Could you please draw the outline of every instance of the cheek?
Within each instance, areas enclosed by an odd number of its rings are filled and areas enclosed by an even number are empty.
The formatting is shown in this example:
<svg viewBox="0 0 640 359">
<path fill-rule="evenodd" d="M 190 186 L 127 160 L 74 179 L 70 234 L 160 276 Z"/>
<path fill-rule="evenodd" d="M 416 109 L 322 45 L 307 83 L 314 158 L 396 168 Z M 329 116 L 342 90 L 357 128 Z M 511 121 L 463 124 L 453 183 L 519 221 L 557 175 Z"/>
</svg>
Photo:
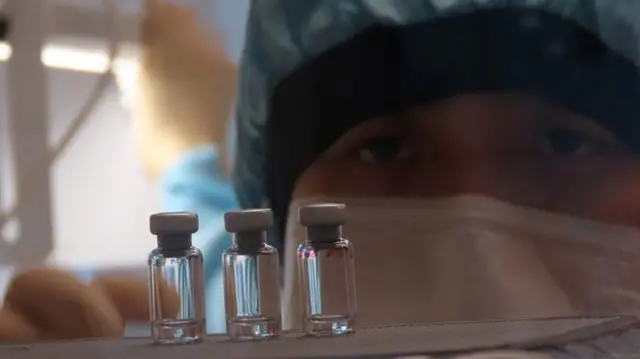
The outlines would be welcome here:
<svg viewBox="0 0 640 359">
<path fill-rule="evenodd" d="M 590 202 L 588 210 L 587 216 L 596 220 L 640 228 L 640 167 L 617 177 L 596 190 L 596 194 Z"/>
</svg>

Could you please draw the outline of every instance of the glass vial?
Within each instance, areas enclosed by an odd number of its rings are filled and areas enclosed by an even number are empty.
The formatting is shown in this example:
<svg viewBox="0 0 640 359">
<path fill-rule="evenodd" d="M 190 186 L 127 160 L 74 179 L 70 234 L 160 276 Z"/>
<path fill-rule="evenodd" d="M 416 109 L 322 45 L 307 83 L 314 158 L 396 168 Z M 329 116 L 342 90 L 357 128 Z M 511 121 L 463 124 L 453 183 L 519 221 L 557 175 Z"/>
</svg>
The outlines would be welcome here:
<svg viewBox="0 0 640 359">
<path fill-rule="evenodd" d="M 280 285 L 279 260 L 277 250 L 266 243 L 267 231 L 273 224 L 273 216 L 270 209 L 254 209 L 241 211 L 229 212 L 225 214 L 225 226 L 227 231 L 233 235 L 232 246 L 225 251 L 223 255 L 226 320 L 227 335 L 233 340 L 258 340 L 274 338 L 279 336 L 281 328 Z"/>
<path fill-rule="evenodd" d="M 307 238 L 298 248 L 297 252 L 300 286 L 305 310 L 303 314 L 305 331 L 308 335 L 317 336 L 337 336 L 354 332 L 354 326 L 356 311 L 356 303 L 353 247 L 349 240 L 342 236 L 342 225 L 346 222 L 345 204 L 315 204 L 301 207 L 298 214 L 300 224 L 306 228 Z"/>
<path fill-rule="evenodd" d="M 200 250 L 192 246 L 191 235 L 198 230 L 198 217 L 195 213 L 178 212 L 153 214 L 150 218 L 150 231 L 157 236 L 157 247 L 148 255 L 148 261 L 150 276 L 150 288 L 149 292 L 151 331 L 154 342 L 161 344 L 188 344 L 201 342 L 206 334 L 205 317 L 205 306 L 203 256 Z M 170 291 L 174 292 L 178 296 L 173 296 Z"/>
</svg>

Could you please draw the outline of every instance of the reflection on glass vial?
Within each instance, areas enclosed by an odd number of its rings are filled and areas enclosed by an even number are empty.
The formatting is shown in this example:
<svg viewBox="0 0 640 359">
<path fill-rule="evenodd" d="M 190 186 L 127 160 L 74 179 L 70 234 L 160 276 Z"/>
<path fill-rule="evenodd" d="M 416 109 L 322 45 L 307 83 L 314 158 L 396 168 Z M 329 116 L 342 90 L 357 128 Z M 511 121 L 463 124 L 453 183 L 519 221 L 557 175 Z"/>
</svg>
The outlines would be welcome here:
<svg viewBox="0 0 640 359">
<path fill-rule="evenodd" d="M 188 344 L 201 342 L 206 334 L 205 325 L 205 306 L 203 256 L 200 250 L 192 246 L 191 235 L 198 230 L 198 220 L 196 215 L 191 213 L 161 213 L 151 216 L 151 232 L 157 235 L 158 241 L 158 247 L 149 254 L 148 261 L 150 276 L 150 315 L 152 339 L 159 344 Z"/>
<path fill-rule="evenodd" d="M 225 213 L 225 225 L 228 232 L 233 233 L 233 244 L 223 254 L 225 301 L 227 328 L 227 335 L 234 340 L 258 340 L 274 338 L 280 334 L 281 325 L 279 259 L 277 250 L 266 243 L 267 236 L 266 232 L 273 224 L 272 212 L 267 209 L 257 209 Z"/>
<path fill-rule="evenodd" d="M 301 207 L 299 211 L 299 219 L 301 224 L 307 228 L 307 239 L 299 247 L 297 253 L 300 280 L 305 309 L 304 318 L 305 332 L 310 335 L 317 336 L 331 336 L 347 334 L 353 332 L 356 312 L 356 301 L 354 271 L 354 260 L 353 247 L 349 240 L 341 236 L 341 227 L 346 220 L 344 204 L 318 204 Z"/>
</svg>

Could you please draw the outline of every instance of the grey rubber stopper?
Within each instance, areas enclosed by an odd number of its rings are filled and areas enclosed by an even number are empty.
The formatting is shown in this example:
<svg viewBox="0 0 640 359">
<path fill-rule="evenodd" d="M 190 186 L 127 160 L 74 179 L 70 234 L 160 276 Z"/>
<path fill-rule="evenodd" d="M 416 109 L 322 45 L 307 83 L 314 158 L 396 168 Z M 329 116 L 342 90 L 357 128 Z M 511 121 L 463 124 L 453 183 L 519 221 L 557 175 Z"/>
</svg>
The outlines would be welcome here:
<svg viewBox="0 0 640 359">
<path fill-rule="evenodd" d="M 157 213 L 150 216 L 150 230 L 152 234 L 160 236 L 165 235 L 169 235 L 192 234 L 198 231 L 199 227 L 198 218 L 197 214 L 189 212 L 167 212 L 163 213 Z"/>
<path fill-rule="evenodd" d="M 273 225 L 273 215 L 271 209 L 250 209 L 248 210 L 233 211 L 225 213 L 224 218 L 226 231 L 230 233 L 234 233 L 256 231 L 262 231 L 270 229 Z"/>
<path fill-rule="evenodd" d="M 346 223 L 346 207 L 344 204 L 334 203 L 323 203 L 321 204 L 313 204 L 300 207 L 298 211 L 298 218 L 301 225 L 306 227 L 317 226 L 340 226 Z"/>
</svg>

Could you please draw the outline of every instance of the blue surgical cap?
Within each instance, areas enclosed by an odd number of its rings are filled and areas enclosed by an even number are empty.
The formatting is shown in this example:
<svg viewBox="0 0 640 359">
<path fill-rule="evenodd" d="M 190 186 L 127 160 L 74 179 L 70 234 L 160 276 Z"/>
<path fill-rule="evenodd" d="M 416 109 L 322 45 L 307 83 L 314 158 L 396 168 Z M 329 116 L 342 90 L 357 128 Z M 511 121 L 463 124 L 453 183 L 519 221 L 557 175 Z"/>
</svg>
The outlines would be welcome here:
<svg viewBox="0 0 640 359">
<path fill-rule="evenodd" d="M 241 205 L 245 207 L 269 206 L 270 202 L 265 193 L 265 159 L 268 154 L 265 145 L 265 138 L 269 108 L 269 100 L 276 85 L 302 64 L 345 41 L 360 31 L 375 24 L 394 25 L 404 25 L 487 9 L 513 8 L 520 9 L 539 9 L 571 19 L 598 36 L 603 43 L 638 66 L 640 57 L 640 1 L 636 0 L 351 0 L 347 1 L 327 0 L 254 0 L 251 5 L 241 69 L 237 116 L 237 157 L 235 164 L 233 180 Z"/>
</svg>

